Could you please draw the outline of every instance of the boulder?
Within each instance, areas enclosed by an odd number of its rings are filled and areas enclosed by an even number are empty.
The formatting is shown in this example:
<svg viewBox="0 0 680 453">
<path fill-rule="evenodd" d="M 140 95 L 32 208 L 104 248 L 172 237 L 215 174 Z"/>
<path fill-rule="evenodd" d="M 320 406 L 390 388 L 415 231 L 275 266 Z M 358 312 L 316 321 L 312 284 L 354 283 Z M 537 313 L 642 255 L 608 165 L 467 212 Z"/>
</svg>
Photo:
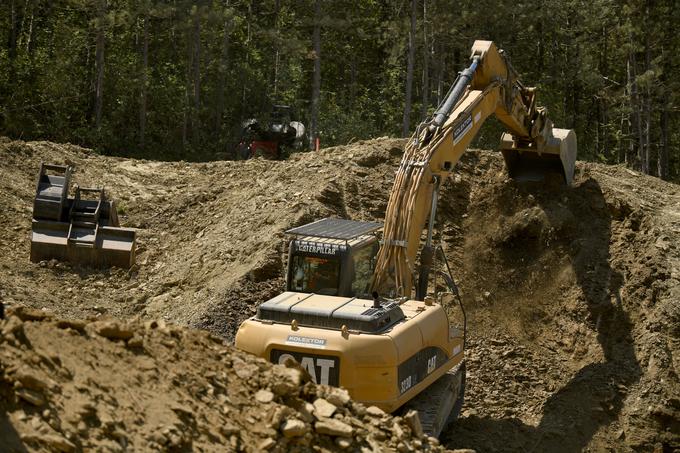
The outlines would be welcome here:
<svg viewBox="0 0 680 453">
<path fill-rule="evenodd" d="M 269 403 L 274 400 L 274 395 L 271 391 L 265 390 L 260 390 L 255 394 L 255 398 L 258 402 L 263 403 Z"/>
<path fill-rule="evenodd" d="M 383 410 L 376 406 L 370 406 L 366 409 L 366 413 L 374 417 L 381 417 L 385 415 L 385 413 Z"/>
<path fill-rule="evenodd" d="M 40 393 L 36 391 L 29 389 L 23 388 L 19 388 L 21 389 L 16 390 L 16 395 L 30 404 L 38 407 L 43 406 L 46 402 L 44 396 Z"/>
<path fill-rule="evenodd" d="M 412 433 L 417 437 L 422 437 L 424 433 L 419 417 L 418 412 L 414 410 L 409 410 L 404 417 L 404 420 L 411 429 Z"/>
<path fill-rule="evenodd" d="M 333 387 L 329 387 L 326 396 L 326 400 L 332 404 L 339 407 L 345 406 L 350 400 L 350 396 L 347 390 L 341 388 Z"/>
<path fill-rule="evenodd" d="M 132 329 L 126 326 L 123 326 L 117 322 L 113 321 L 103 321 L 94 323 L 93 326 L 94 330 L 98 335 L 111 340 L 127 340 L 133 337 L 134 333 Z"/>
</svg>

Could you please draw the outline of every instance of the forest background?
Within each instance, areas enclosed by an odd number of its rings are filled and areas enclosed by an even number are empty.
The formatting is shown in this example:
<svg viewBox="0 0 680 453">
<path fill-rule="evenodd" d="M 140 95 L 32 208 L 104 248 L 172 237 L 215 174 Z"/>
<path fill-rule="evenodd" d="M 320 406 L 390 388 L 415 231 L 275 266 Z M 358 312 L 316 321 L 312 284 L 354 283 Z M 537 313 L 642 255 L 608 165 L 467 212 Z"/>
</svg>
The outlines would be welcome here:
<svg viewBox="0 0 680 453">
<path fill-rule="evenodd" d="M 159 159 L 202 160 L 232 156 L 244 120 L 255 117 L 265 121 L 273 104 L 290 104 L 313 138 L 318 136 L 323 147 L 384 135 L 407 136 L 440 103 L 459 71 L 468 65 L 470 47 L 475 39 L 492 40 L 507 51 L 524 84 L 539 88 L 539 102 L 547 107 L 556 126 L 577 130 L 579 158 L 626 165 L 648 174 L 677 181 L 680 175 L 679 91 L 680 8 L 671 0 L 544 0 L 504 2 L 489 0 L 354 0 L 196 0 L 5 0 L 0 22 L 0 134 L 25 140 L 42 139 L 80 144 L 108 154 Z M 495 149 L 502 127 L 490 120 L 473 146 Z"/>
</svg>

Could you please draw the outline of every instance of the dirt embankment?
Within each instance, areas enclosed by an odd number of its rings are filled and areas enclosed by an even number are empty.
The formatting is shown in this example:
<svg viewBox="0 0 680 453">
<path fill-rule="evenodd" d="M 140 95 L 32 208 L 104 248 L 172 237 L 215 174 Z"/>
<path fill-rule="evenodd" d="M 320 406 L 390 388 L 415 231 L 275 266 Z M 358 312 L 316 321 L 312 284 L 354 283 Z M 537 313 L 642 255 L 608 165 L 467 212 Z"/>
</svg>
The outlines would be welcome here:
<svg viewBox="0 0 680 453">
<path fill-rule="evenodd" d="M 462 418 L 441 439 L 450 448 L 473 448 L 481 451 L 672 450 L 680 447 L 680 386 L 678 382 L 680 330 L 680 191 L 677 186 L 621 168 L 579 162 L 574 187 L 567 188 L 553 182 L 526 184 L 506 179 L 499 154 L 482 151 L 468 152 L 442 190 L 436 238 L 444 249 L 459 284 L 468 313 L 468 390 Z M 404 141 L 382 139 L 295 156 L 286 162 L 256 161 L 194 164 L 138 161 L 101 157 L 81 148 L 47 143 L 6 142 L 0 145 L 0 222 L 8 226 L 0 242 L 1 297 L 9 304 L 45 308 L 67 317 L 112 316 L 129 319 L 160 319 L 206 328 L 229 340 L 240 322 L 254 312 L 256 304 L 282 291 L 286 244 L 284 229 L 329 215 L 368 220 L 381 220 Z M 34 181 L 40 160 L 78 165 L 75 180 L 83 184 L 104 184 L 123 207 L 122 224 L 139 228 L 139 264 L 129 271 L 100 271 L 51 262 L 36 265 L 28 262 L 28 242 Z"/>
<path fill-rule="evenodd" d="M 125 324 L 113 321 L 82 321 L 53 319 L 43 311 L 19 308 L 6 321 L 0 322 L 0 347 L 2 354 L 0 365 L 0 435 L 2 451 L 44 451 L 59 452 L 90 451 L 114 452 L 133 451 L 311 451 L 312 447 L 325 451 L 368 449 L 375 452 L 385 448 L 408 450 L 443 451 L 436 440 L 423 437 L 414 418 L 393 418 L 375 407 L 366 407 L 351 401 L 346 391 L 312 384 L 301 369 L 277 366 L 224 345 L 223 340 L 204 331 L 192 330 L 155 322 Z"/>
<path fill-rule="evenodd" d="M 387 141 L 355 146 L 337 153 L 331 150 L 316 155 L 302 154 L 282 162 L 259 160 L 194 164 L 129 160 L 99 156 L 84 148 L 45 142 L 5 142 L 0 145 L 0 206 L 0 221 L 7 226 L 0 241 L 0 268 L 3 273 L 2 297 L 8 304 L 19 303 L 38 308 L 44 307 L 64 316 L 107 315 L 122 317 L 160 318 L 182 324 L 208 326 L 228 337 L 233 331 L 234 323 L 216 325 L 207 313 L 219 312 L 225 301 L 234 301 L 225 308 L 239 318 L 252 314 L 253 302 L 274 294 L 280 289 L 285 246 L 284 231 L 305 222 L 329 215 L 347 215 L 357 218 L 377 217 L 384 208 L 391 169 L 389 150 L 399 153 L 402 141 Z M 116 269 L 101 271 L 55 262 L 32 264 L 27 261 L 35 181 L 40 161 L 76 165 L 73 182 L 85 186 L 105 186 L 108 194 L 118 201 L 122 225 L 138 229 L 137 265 L 129 271 Z M 354 199 L 349 205 L 344 202 L 345 191 Z"/>
<path fill-rule="evenodd" d="M 569 188 L 556 184 L 519 184 L 504 178 L 500 160 L 482 153 L 469 164 L 483 177 L 470 185 L 466 219 L 451 219 L 443 229 L 461 227 L 465 236 L 444 237 L 457 265 L 470 308 L 472 345 L 469 357 L 469 396 L 466 415 L 448 435 L 451 442 L 485 446 L 484 450 L 578 451 L 583 450 L 676 450 L 680 444 L 680 386 L 678 378 L 680 308 L 678 302 L 680 218 L 680 192 L 676 186 L 617 167 L 579 163 L 575 185 Z M 462 187 L 475 176 L 466 177 L 463 170 Z"/>
</svg>

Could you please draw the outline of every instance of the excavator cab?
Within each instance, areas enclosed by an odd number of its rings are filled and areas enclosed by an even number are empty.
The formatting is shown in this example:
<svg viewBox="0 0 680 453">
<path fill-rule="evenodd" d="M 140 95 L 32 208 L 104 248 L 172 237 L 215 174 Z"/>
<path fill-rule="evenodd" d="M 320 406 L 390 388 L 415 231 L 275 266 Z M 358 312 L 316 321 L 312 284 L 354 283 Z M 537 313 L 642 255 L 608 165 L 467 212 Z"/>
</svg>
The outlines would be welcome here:
<svg viewBox="0 0 680 453">
<path fill-rule="evenodd" d="M 379 223 L 327 218 L 286 231 L 295 237 L 290 241 L 287 280 L 287 290 L 302 293 L 312 293 L 330 296 L 353 297 L 370 299 L 370 286 L 377 252 L 379 248 L 377 233 L 383 226 Z"/>
<path fill-rule="evenodd" d="M 375 405 L 388 412 L 417 410 L 423 431 L 436 437 L 448 422 L 456 417 L 462 406 L 465 383 L 465 366 L 464 362 L 465 328 L 454 328 L 444 307 L 430 298 L 424 301 L 375 297 L 370 292 L 379 243 L 377 233 L 384 227 L 379 223 L 327 218 L 285 231 L 294 236 L 290 243 L 286 291 L 259 305 L 256 315 L 241 324 L 235 338 L 235 346 L 277 364 L 286 364 L 290 360 L 298 362 L 308 373 L 312 381 L 318 384 L 344 387 L 353 398 L 367 405 Z"/>
</svg>

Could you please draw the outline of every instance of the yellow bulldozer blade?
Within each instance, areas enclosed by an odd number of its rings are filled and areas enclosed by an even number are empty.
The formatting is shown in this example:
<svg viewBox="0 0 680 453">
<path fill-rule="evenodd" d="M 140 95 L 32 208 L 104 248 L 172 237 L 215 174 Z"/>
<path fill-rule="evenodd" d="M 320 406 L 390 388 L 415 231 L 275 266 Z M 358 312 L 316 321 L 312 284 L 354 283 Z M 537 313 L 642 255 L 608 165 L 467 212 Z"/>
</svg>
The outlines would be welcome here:
<svg viewBox="0 0 680 453">
<path fill-rule="evenodd" d="M 570 185 L 573 181 L 577 149 L 577 142 L 574 130 L 552 128 L 552 136 L 548 138 L 542 146 L 538 146 L 534 143 L 517 140 L 511 133 L 502 134 L 500 149 L 503 155 L 509 175 L 513 178 L 522 181 L 542 181 L 547 173 L 558 173 L 562 175 L 566 184 Z"/>
</svg>

